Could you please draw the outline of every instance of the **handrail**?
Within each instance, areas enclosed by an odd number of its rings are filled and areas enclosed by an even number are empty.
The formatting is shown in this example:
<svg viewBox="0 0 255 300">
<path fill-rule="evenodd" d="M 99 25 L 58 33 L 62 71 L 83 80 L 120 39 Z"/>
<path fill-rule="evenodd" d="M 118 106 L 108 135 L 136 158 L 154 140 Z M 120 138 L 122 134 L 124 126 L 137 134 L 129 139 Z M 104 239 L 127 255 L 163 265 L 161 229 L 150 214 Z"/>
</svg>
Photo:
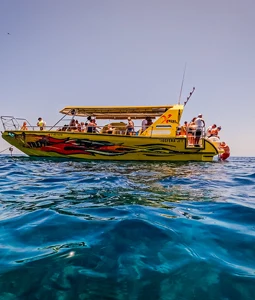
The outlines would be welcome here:
<svg viewBox="0 0 255 300">
<path fill-rule="evenodd" d="M 20 126 L 20 121 L 27 122 L 27 125 L 28 123 L 30 127 L 31 125 L 27 119 L 23 118 L 16 118 L 12 116 L 2 116 L 0 117 L 4 130 L 13 130 L 14 127 L 14 130 L 19 130 Z"/>
<path fill-rule="evenodd" d="M 36 125 L 32 125 L 27 119 L 23 118 L 17 118 L 13 116 L 0 116 L 5 131 L 20 131 L 22 127 L 22 122 L 26 122 L 27 130 L 21 130 L 23 131 L 54 131 L 65 132 L 65 131 L 74 133 L 81 132 L 86 132 L 86 130 L 77 129 L 73 129 L 70 126 L 70 119 L 65 119 L 61 118 L 61 120 L 52 126 L 44 126 L 42 130 Z M 127 135 L 127 123 L 121 122 L 121 124 L 111 124 L 113 129 L 112 134 L 123 135 Z M 108 133 L 107 128 L 107 124 L 102 125 L 96 125 L 96 133 L 106 134 Z M 141 125 L 135 125 L 134 130 L 130 135 L 137 136 L 141 136 L 143 131 Z M 149 130 L 145 136 L 150 137 L 158 135 L 152 123 L 152 126 L 148 126 Z M 60 125 L 60 121 L 62 121 Z M 62 124 L 67 123 L 64 125 Z"/>
</svg>

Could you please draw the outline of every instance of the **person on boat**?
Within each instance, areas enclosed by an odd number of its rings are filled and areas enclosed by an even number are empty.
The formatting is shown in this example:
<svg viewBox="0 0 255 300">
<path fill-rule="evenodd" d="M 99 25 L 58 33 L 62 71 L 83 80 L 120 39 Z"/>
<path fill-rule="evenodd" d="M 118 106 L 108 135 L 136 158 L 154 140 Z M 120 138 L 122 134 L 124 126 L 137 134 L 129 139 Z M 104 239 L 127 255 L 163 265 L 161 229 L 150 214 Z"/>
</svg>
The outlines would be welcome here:
<svg viewBox="0 0 255 300">
<path fill-rule="evenodd" d="M 76 123 L 74 119 L 73 118 L 70 122 L 70 123 L 68 127 L 68 131 L 77 131 Z"/>
<path fill-rule="evenodd" d="M 176 129 L 176 136 L 180 136 L 181 132 L 181 126 L 178 126 Z"/>
<path fill-rule="evenodd" d="M 96 125 L 96 120 L 91 118 L 91 119 L 87 126 L 87 132 L 90 133 L 96 133 L 97 123 Z"/>
<path fill-rule="evenodd" d="M 45 125 L 46 127 L 46 122 L 44 121 L 43 120 L 40 116 L 38 119 L 37 126 L 40 127 L 40 130 L 44 130 Z"/>
<path fill-rule="evenodd" d="M 23 131 L 27 131 L 28 130 L 27 125 L 26 121 L 25 123 L 24 121 L 23 124 L 20 130 Z"/>
<path fill-rule="evenodd" d="M 153 124 L 153 122 L 151 118 L 152 117 L 146 117 L 144 121 L 143 119 L 142 126 L 142 131 L 141 132 L 145 131 L 147 128 Z"/>
<path fill-rule="evenodd" d="M 79 131 L 84 132 L 86 131 L 86 127 L 84 122 L 81 122 L 80 127 L 81 130 Z"/>
<path fill-rule="evenodd" d="M 81 132 L 81 125 L 78 120 L 75 120 L 75 124 L 76 128 L 77 131 Z"/>
<path fill-rule="evenodd" d="M 153 124 L 152 118 L 150 117 L 148 117 L 147 120 L 147 126 L 146 124 L 147 128 Z"/>
<path fill-rule="evenodd" d="M 132 117 L 128 117 L 128 123 L 126 127 L 127 131 L 127 135 L 133 135 L 134 131 L 134 123 L 131 118 Z"/>
<path fill-rule="evenodd" d="M 186 120 L 183 125 L 181 127 L 180 135 L 182 136 L 186 136 L 188 127 L 188 123 Z"/>
<path fill-rule="evenodd" d="M 111 124 L 108 124 L 107 128 L 107 132 L 108 134 L 112 134 L 113 132 L 113 128 Z"/>
<path fill-rule="evenodd" d="M 206 131 L 206 137 L 209 137 L 207 138 L 211 137 L 211 134 L 212 130 L 213 130 L 218 127 L 216 126 L 218 125 L 214 124 L 210 126 L 209 126 Z"/>
<path fill-rule="evenodd" d="M 187 134 L 188 132 L 188 139 L 189 145 L 194 145 L 195 135 L 196 130 L 196 126 L 195 122 L 196 118 L 195 116 L 188 125 Z"/>
<path fill-rule="evenodd" d="M 147 128 L 147 118 L 148 120 L 147 116 L 142 122 L 141 127 L 142 127 L 142 131 L 141 132 L 145 131 Z"/>
<path fill-rule="evenodd" d="M 224 142 L 221 142 L 220 144 L 220 148 L 224 150 L 224 153 L 221 153 L 219 157 L 222 161 L 223 160 L 227 159 L 230 155 L 230 149 L 228 145 Z"/>
<path fill-rule="evenodd" d="M 199 114 L 197 118 L 195 120 L 196 129 L 195 136 L 195 141 L 194 141 L 196 146 L 200 145 L 199 144 L 200 139 L 203 133 L 205 125 L 205 123 L 202 117 L 202 114 Z"/>
<path fill-rule="evenodd" d="M 211 130 L 211 136 L 218 137 L 220 136 L 218 136 L 220 129 L 221 131 L 221 126 L 219 126 Z"/>
<path fill-rule="evenodd" d="M 68 127 L 68 126 L 69 125 L 65 124 L 60 131 L 67 131 Z"/>
</svg>

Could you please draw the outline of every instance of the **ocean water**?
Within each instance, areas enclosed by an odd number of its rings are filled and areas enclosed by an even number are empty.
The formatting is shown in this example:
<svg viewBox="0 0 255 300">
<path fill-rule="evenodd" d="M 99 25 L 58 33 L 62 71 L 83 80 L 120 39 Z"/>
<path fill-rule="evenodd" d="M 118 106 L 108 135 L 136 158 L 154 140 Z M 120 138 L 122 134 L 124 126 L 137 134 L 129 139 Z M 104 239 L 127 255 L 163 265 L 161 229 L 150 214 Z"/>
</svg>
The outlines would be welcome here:
<svg viewBox="0 0 255 300">
<path fill-rule="evenodd" d="M 40 159 L 35 159 L 19 156 L 13 157 L 0 155 L 0 299 L 153 299 L 250 300 L 255 300 L 255 158 L 230 158 L 228 162 L 196 163 L 92 162 Z"/>
</svg>

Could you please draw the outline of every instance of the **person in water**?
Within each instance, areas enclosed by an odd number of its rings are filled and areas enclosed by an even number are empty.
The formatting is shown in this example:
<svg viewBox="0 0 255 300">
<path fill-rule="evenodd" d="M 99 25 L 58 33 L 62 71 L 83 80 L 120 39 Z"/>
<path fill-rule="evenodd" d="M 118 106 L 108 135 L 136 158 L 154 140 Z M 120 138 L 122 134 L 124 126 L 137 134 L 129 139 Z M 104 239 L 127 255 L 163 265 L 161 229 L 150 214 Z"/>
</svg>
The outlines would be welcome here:
<svg viewBox="0 0 255 300">
<path fill-rule="evenodd" d="M 224 153 L 220 154 L 220 159 L 223 160 L 227 159 L 230 155 L 230 149 L 228 145 L 224 142 L 221 142 L 220 144 L 220 148 L 224 150 Z"/>
</svg>

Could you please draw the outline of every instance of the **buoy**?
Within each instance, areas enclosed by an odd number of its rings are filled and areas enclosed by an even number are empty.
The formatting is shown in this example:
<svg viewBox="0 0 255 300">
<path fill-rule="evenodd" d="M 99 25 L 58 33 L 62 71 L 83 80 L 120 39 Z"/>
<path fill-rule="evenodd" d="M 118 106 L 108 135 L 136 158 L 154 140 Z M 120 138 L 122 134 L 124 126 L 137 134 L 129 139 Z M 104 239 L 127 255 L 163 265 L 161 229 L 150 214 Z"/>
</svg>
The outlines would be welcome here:
<svg viewBox="0 0 255 300">
<path fill-rule="evenodd" d="M 10 151 L 12 157 L 13 147 L 9 147 L 9 151 Z"/>
</svg>

